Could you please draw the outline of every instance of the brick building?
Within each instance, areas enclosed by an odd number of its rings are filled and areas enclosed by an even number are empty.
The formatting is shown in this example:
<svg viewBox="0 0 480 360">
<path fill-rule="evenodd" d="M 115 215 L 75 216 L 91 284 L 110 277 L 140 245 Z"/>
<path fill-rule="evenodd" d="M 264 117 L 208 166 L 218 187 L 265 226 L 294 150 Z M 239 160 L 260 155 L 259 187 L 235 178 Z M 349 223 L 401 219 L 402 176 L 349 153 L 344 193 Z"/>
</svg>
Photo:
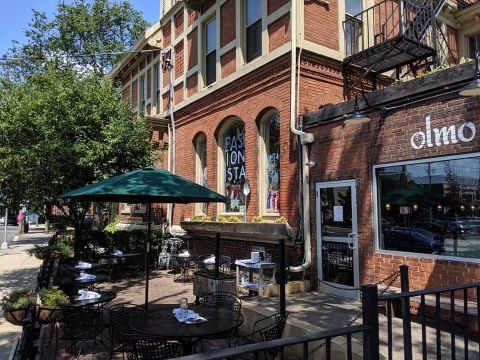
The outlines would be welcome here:
<svg viewBox="0 0 480 360">
<path fill-rule="evenodd" d="M 436 15 L 436 24 L 421 23 L 423 29 L 412 46 L 409 23 L 399 21 L 397 1 L 326 0 L 304 1 L 270 0 L 162 1 L 160 21 L 152 26 L 110 74 L 121 82 L 125 100 L 152 121 L 152 137 L 166 153 L 159 165 L 226 195 L 231 201 L 226 204 L 179 205 L 164 211 L 171 212 L 173 225 L 203 213 L 217 220 L 221 216 L 242 216 L 247 211 L 247 222 L 259 215 L 271 223 L 283 215 L 294 228 L 302 229 L 297 237 L 305 246 L 292 264 L 311 268 L 314 274 L 326 264 L 315 255 L 318 248 L 316 235 L 317 213 L 314 184 L 331 179 L 352 179 L 364 175 L 373 162 L 364 160 L 366 147 L 372 146 L 372 134 L 363 128 L 345 129 L 329 124 L 319 126 L 313 119 L 319 119 L 318 108 L 331 109 L 330 104 L 338 104 L 347 98 L 386 86 L 396 78 L 404 79 L 426 72 L 433 62 L 455 64 L 464 61 L 471 51 L 470 45 L 480 31 L 478 23 L 479 4 L 440 1 L 417 12 L 417 24 L 422 10 Z M 379 278 L 387 271 L 381 267 L 383 259 L 392 260 L 392 255 L 372 255 L 372 243 L 365 240 L 374 233 L 368 214 L 374 207 L 367 201 L 369 185 L 366 181 L 363 189 L 356 183 L 360 241 L 360 267 L 356 264 L 356 283 Z M 247 242 L 230 242 L 224 246 L 234 256 L 248 254 L 252 245 Z M 370 64 L 371 56 L 362 58 L 370 50 L 379 45 L 383 58 Z M 246 202 L 242 190 L 248 178 L 252 191 Z M 399 33 L 410 47 L 407 51 L 395 42 Z M 377 14 L 370 23 L 360 13 Z M 302 114 L 307 114 L 307 127 L 302 131 Z M 344 214 L 337 208 L 332 216 L 339 220 Z M 339 263 L 338 257 L 331 255 L 328 261 Z M 407 28 L 398 33 L 401 22 Z M 314 176 L 314 183 L 308 178 L 311 170 Z M 335 277 L 325 281 L 341 282 Z M 387 3 L 390 10 L 380 10 Z M 399 161 L 407 155 L 400 153 Z"/>
</svg>

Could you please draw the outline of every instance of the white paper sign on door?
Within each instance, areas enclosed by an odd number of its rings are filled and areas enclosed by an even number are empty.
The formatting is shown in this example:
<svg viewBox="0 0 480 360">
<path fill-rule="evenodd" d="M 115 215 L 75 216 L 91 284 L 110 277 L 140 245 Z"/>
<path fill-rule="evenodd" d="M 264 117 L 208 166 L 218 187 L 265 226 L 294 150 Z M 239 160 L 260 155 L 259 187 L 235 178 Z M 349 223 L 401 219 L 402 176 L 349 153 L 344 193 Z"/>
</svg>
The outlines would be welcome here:
<svg viewBox="0 0 480 360">
<path fill-rule="evenodd" d="M 334 206 L 333 210 L 334 214 L 334 222 L 342 222 L 344 221 L 343 214 L 343 206 Z"/>
</svg>

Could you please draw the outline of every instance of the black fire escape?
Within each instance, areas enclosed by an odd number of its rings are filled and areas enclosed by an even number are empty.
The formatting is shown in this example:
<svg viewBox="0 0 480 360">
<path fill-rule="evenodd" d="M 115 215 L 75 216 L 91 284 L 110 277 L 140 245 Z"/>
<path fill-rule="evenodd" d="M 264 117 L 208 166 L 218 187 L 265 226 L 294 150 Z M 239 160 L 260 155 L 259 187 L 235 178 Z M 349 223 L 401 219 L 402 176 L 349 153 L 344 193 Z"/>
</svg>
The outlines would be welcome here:
<svg viewBox="0 0 480 360">
<path fill-rule="evenodd" d="M 436 62 L 437 48 L 437 17 L 447 0 L 385 0 L 353 16 L 349 17 L 343 22 L 345 41 L 346 58 L 344 60 L 344 96 L 347 97 L 354 90 L 364 86 L 366 79 L 375 88 L 378 75 L 396 69 L 398 78 L 402 66 L 409 66 L 411 70 L 429 66 Z"/>
</svg>

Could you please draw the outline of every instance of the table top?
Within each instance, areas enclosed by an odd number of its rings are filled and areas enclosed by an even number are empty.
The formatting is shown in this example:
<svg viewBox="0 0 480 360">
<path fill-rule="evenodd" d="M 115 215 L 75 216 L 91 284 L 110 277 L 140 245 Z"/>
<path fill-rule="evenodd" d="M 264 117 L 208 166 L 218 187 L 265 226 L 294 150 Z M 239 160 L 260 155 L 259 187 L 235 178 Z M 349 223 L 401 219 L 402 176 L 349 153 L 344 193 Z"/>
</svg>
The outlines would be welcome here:
<svg viewBox="0 0 480 360">
<path fill-rule="evenodd" d="M 87 271 L 100 268 L 103 267 L 105 267 L 107 264 L 94 263 L 93 265 L 92 263 L 90 267 L 81 267 L 73 266 L 69 267 L 69 270 L 74 271 Z"/>
<path fill-rule="evenodd" d="M 129 324 L 133 331 L 146 335 L 182 340 L 193 338 L 203 338 L 208 336 L 230 331 L 240 326 L 244 320 L 243 315 L 230 309 L 222 307 L 190 305 L 189 308 L 208 320 L 206 322 L 191 324 L 179 323 L 173 314 L 173 309 L 180 306 L 177 304 L 169 304 L 142 314 L 137 318 L 132 320 Z"/>
<path fill-rule="evenodd" d="M 136 253 L 126 253 L 119 255 L 114 254 L 110 253 L 105 253 L 101 254 L 102 257 L 111 258 L 123 258 L 134 257 L 142 255 L 141 251 Z"/>
<path fill-rule="evenodd" d="M 113 300 L 118 296 L 115 292 L 107 291 L 98 291 L 98 292 L 101 296 L 98 298 L 83 300 L 73 300 L 69 306 L 79 307 L 95 305 L 104 303 L 109 302 Z"/>
<path fill-rule="evenodd" d="M 77 280 L 73 277 L 63 279 L 59 281 L 61 283 L 71 285 L 79 285 L 79 286 L 92 284 L 100 282 L 104 282 L 109 281 L 109 276 L 105 274 L 96 274 L 94 279 L 89 279 Z"/>
</svg>

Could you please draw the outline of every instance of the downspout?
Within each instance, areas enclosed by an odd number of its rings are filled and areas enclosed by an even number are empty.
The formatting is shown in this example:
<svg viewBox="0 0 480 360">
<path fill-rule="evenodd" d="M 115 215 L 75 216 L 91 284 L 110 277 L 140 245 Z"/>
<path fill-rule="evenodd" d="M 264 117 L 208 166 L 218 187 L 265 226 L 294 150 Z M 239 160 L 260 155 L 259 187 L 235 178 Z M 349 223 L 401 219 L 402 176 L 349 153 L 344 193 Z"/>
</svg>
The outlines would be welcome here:
<svg viewBox="0 0 480 360">
<path fill-rule="evenodd" d="M 290 101 L 290 129 L 293 134 L 298 136 L 298 140 L 301 147 L 299 168 L 300 174 L 300 198 L 302 229 L 302 237 L 304 245 L 304 257 L 303 264 L 296 266 L 291 266 L 286 269 L 290 272 L 300 272 L 304 271 L 310 267 L 312 258 L 311 249 L 310 222 L 309 185 L 309 167 L 305 164 L 309 163 L 308 154 L 308 145 L 314 141 L 314 137 L 312 133 L 306 133 L 296 128 L 296 121 L 298 114 L 296 83 L 297 70 L 297 55 L 296 51 L 297 43 L 297 0 L 291 0 L 291 26 L 292 30 L 291 39 L 291 66 Z M 300 68 L 298 68 L 298 77 L 300 77 Z M 298 64 L 300 64 L 300 59 L 298 59 Z"/>
<path fill-rule="evenodd" d="M 175 174 L 176 170 L 176 131 L 174 113 L 174 95 L 173 62 L 173 47 L 169 51 L 169 56 L 166 60 L 166 66 L 168 66 L 170 79 L 169 88 L 169 106 L 168 115 L 170 119 L 170 125 L 171 143 L 169 147 L 170 155 L 170 169 L 169 169 L 172 174 Z M 168 221 L 169 233 L 171 233 L 172 229 L 174 203 L 169 203 L 167 209 L 167 217 Z"/>
</svg>

